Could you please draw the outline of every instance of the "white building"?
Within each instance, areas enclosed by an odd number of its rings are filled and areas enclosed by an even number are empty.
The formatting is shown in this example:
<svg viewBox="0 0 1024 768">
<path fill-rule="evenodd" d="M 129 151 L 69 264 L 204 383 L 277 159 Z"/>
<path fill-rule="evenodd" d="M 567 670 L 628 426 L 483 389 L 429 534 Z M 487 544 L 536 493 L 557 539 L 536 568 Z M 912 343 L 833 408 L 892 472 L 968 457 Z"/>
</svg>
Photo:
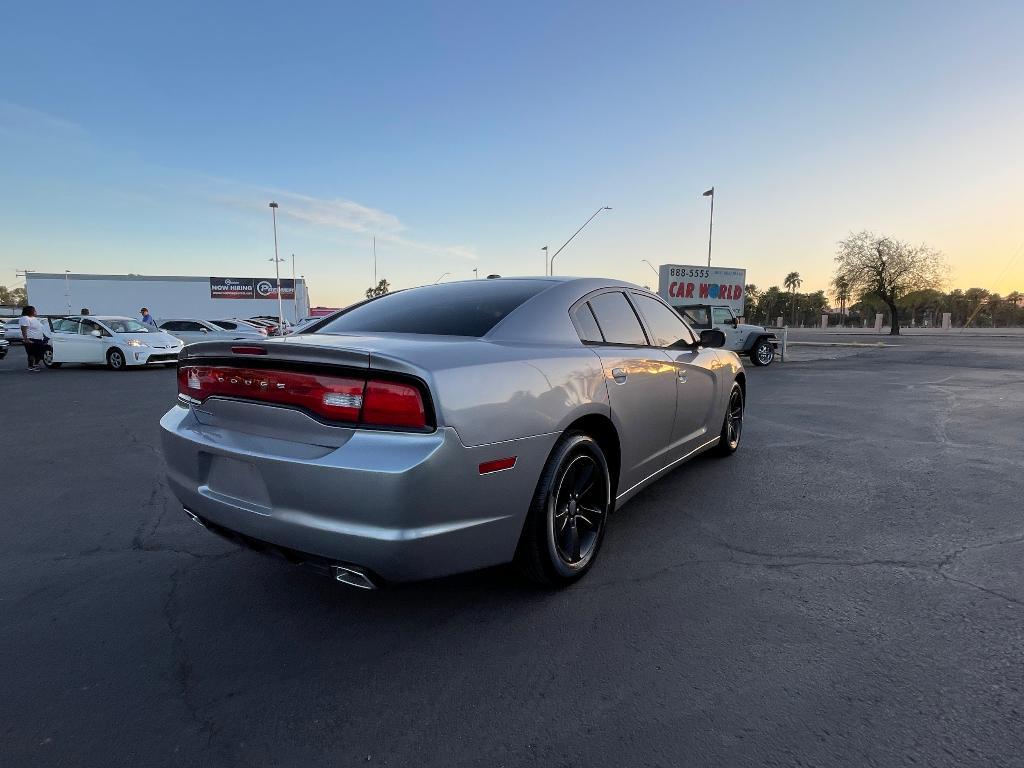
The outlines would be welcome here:
<svg viewBox="0 0 1024 768">
<path fill-rule="evenodd" d="M 138 316 L 140 308 L 146 307 L 157 320 L 176 318 L 218 319 L 234 317 L 278 316 L 278 304 L 275 278 L 108 275 L 28 272 L 26 276 L 27 301 L 42 315 L 78 314 L 83 307 L 97 315 Z M 284 318 L 293 321 L 309 315 L 309 300 L 307 286 L 302 278 L 297 279 L 295 287 L 290 278 L 280 280 Z"/>
</svg>

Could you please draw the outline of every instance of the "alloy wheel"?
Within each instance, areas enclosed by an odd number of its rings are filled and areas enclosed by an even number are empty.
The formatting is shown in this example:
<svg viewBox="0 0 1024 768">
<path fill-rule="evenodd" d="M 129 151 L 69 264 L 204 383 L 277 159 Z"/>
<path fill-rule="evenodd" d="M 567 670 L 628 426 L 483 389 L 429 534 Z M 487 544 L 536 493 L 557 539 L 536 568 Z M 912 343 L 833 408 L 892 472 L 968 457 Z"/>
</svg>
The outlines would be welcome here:
<svg viewBox="0 0 1024 768">
<path fill-rule="evenodd" d="M 608 487 L 603 477 L 603 473 L 595 458 L 587 454 L 578 454 L 573 456 L 563 471 L 552 499 L 550 520 L 556 553 L 563 562 L 573 567 L 585 562 L 594 554 L 608 509 Z"/>
<path fill-rule="evenodd" d="M 733 389 L 730 398 L 726 424 L 727 432 L 727 437 L 729 446 L 734 449 L 738 446 L 742 432 L 743 412 L 743 397 L 740 389 L 737 387 Z"/>
<path fill-rule="evenodd" d="M 767 365 L 771 363 L 774 357 L 774 351 L 770 343 L 763 343 L 758 347 L 757 354 L 758 362 L 762 365 Z"/>
</svg>

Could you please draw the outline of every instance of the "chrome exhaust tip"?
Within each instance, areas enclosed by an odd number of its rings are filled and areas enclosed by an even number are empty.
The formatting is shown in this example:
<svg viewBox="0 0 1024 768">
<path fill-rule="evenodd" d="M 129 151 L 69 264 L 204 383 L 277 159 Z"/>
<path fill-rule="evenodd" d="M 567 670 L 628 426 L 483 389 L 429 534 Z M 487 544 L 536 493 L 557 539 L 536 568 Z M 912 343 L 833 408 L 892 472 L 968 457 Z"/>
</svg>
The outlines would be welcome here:
<svg viewBox="0 0 1024 768">
<path fill-rule="evenodd" d="M 350 586 L 362 589 L 373 590 L 377 588 L 370 576 L 356 566 L 349 566 L 333 565 L 332 570 L 335 580 Z"/>
<path fill-rule="evenodd" d="M 195 514 L 187 508 L 183 508 L 183 510 L 186 514 L 193 522 L 202 527 L 206 528 L 205 523 Z"/>
</svg>

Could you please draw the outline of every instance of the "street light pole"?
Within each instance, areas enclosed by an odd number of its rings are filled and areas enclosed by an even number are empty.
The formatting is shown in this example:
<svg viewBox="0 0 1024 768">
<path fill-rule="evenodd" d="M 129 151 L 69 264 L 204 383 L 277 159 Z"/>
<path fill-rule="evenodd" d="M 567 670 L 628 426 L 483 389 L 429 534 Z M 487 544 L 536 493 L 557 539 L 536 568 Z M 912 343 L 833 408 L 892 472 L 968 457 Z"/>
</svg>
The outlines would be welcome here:
<svg viewBox="0 0 1024 768">
<path fill-rule="evenodd" d="M 711 197 L 710 217 L 709 224 L 709 234 L 708 257 L 708 267 L 712 266 L 711 265 L 712 241 L 713 223 L 713 219 L 714 199 L 715 189 L 714 187 L 704 192 L 702 196 Z"/>
<path fill-rule="evenodd" d="M 434 281 L 434 285 L 440 282 L 443 278 L 451 274 L 450 272 L 444 272 L 438 279 Z"/>
<path fill-rule="evenodd" d="M 283 314 L 283 303 L 281 295 L 280 273 L 279 266 L 281 260 L 278 255 L 278 247 L 276 227 L 276 211 L 279 206 L 276 202 L 272 201 L 268 204 L 272 211 L 274 239 L 274 256 L 273 260 L 275 264 L 277 297 L 279 305 L 279 326 L 278 330 L 279 334 L 284 335 Z"/>
<path fill-rule="evenodd" d="M 295 255 L 293 252 L 292 257 L 292 269 L 293 291 L 293 309 L 294 323 L 298 322 L 297 288 L 295 264 Z"/>
<path fill-rule="evenodd" d="M 547 244 L 540 249 L 545 252 L 545 265 L 544 276 L 548 275 L 548 249 L 549 251 Z"/>
<path fill-rule="evenodd" d="M 641 259 L 641 261 L 647 264 L 652 270 L 655 274 L 655 275 L 660 277 L 660 275 L 657 269 L 646 259 Z"/>
<path fill-rule="evenodd" d="M 69 289 L 69 270 L 65 269 L 65 296 L 66 300 L 67 314 L 70 315 L 71 313 L 70 290 Z"/>
<path fill-rule="evenodd" d="M 611 210 L 611 206 L 603 206 L 596 211 L 550 258 L 550 274 L 553 275 L 554 261 L 557 256 L 598 214 L 605 210 Z"/>
</svg>

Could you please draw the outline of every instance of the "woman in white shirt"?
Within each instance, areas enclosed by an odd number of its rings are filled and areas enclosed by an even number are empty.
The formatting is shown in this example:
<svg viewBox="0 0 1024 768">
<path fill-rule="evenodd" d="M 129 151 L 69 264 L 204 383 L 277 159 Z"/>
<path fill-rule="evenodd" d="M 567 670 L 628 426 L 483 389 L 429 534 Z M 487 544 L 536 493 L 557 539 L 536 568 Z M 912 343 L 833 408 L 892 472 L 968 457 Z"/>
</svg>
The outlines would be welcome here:
<svg viewBox="0 0 1024 768">
<path fill-rule="evenodd" d="M 46 336 L 41 322 L 36 316 L 36 308 L 30 305 L 23 308 L 19 323 L 22 338 L 28 358 L 28 371 L 40 371 L 46 346 Z"/>
</svg>

